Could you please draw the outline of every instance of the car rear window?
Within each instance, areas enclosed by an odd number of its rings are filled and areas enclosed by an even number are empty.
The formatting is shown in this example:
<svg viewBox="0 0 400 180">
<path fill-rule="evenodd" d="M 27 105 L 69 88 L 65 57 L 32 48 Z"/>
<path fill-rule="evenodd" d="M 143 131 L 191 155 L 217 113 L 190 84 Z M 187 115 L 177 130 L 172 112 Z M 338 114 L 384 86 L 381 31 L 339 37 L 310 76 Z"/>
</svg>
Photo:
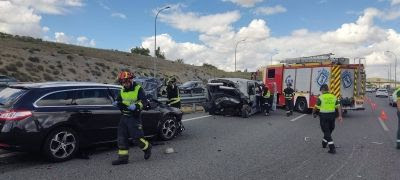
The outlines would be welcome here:
<svg viewBox="0 0 400 180">
<path fill-rule="evenodd" d="M 73 92 L 71 91 L 65 91 L 61 92 L 58 92 L 50 94 L 46 96 L 39 100 L 36 104 L 38 106 L 62 106 L 71 105 L 72 101 Z"/>
<path fill-rule="evenodd" d="M 87 89 L 85 90 L 78 90 L 76 91 L 77 95 L 75 101 L 76 105 L 111 105 L 112 103 L 112 101 L 110 97 L 107 89 Z"/>
<path fill-rule="evenodd" d="M 381 89 L 377 91 L 383 92 L 387 92 L 388 91 L 384 89 Z"/>
<path fill-rule="evenodd" d="M 6 107 L 8 107 L 12 106 L 19 98 L 20 97 L 28 91 L 29 90 L 24 89 L 14 88 L 6 88 L 0 91 L 0 106 L 8 108 Z"/>
</svg>

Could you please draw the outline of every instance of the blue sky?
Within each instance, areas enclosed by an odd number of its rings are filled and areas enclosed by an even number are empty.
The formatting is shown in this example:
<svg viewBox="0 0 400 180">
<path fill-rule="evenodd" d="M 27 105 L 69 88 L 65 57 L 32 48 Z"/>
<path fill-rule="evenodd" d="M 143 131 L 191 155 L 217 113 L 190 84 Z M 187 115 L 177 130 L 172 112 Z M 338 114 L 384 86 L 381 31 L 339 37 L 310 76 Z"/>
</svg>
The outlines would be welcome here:
<svg viewBox="0 0 400 180">
<path fill-rule="evenodd" d="M 200 65 L 204 63 L 209 63 L 228 71 L 234 70 L 234 59 L 235 44 L 241 40 L 246 39 L 237 50 L 237 62 L 239 70 L 247 69 L 254 70 L 261 66 L 269 64 L 272 55 L 274 64 L 281 59 L 327 53 L 331 52 L 339 56 L 352 58 L 357 57 L 365 57 L 371 69 L 371 76 L 384 76 L 378 71 L 373 71 L 373 67 L 384 67 L 393 62 L 394 57 L 383 52 L 389 50 L 400 56 L 400 0 L 216 0 L 173 0 L 155 1 L 133 0 L 59 0 L 55 1 L 39 0 L 6 0 L 0 2 L 0 10 L 5 11 L 0 16 L 0 31 L 15 34 L 28 35 L 42 38 L 46 40 L 106 49 L 115 49 L 126 51 L 135 46 L 142 46 L 153 51 L 155 11 L 166 6 L 172 6 L 160 14 L 157 21 L 157 44 L 165 54 L 168 59 L 173 60 L 182 58 L 188 64 Z"/>
</svg>

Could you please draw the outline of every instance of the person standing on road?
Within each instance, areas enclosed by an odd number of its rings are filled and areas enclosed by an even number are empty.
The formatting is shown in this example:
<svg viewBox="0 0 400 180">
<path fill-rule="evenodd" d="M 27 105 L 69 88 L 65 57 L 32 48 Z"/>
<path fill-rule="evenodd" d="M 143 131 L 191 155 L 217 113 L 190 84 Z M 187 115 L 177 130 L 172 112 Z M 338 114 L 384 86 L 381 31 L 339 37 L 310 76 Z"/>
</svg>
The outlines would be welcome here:
<svg viewBox="0 0 400 180">
<path fill-rule="evenodd" d="M 271 95 L 270 91 L 269 91 L 268 87 L 264 87 L 263 96 L 262 95 L 263 100 L 262 102 L 263 112 L 265 112 L 265 116 L 269 116 L 269 112 L 271 105 L 270 101 Z"/>
<path fill-rule="evenodd" d="M 179 89 L 176 85 L 176 80 L 175 78 L 171 78 L 168 82 L 167 89 L 167 96 L 168 100 L 167 104 L 173 107 L 180 109 L 181 107 L 181 105 L 179 93 Z"/>
<path fill-rule="evenodd" d="M 118 159 L 113 161 L 112 160 L 112 165 L 127 164 L 129 160 L 129 156 L 128 151 L 130 143 L 128 138 L 132 138 L 133 142 L 139 146 L 143 150 L 144 154 L 144 160 L 150 159 L 152 146 L 148 141 L 144 139 L 143 126 L 140 118 L 140 114 L 143 107 L 143 103 L 146 103 L 145 93 L 142 87 L 138 84 L 133 81 L 134 76 L 132 72 L 124 71 L 119 74 L 118 79 L 119 82 L 123 87 L 120 92 L 113 105 L 118 107 L 122 113 L 118 128 Z"/>
<path fill-rule="evenodd" d="M 313 116 L 316 117 L 318 112 L 319 113 L 321 129 L 324 134 L 322 141 L 322 147 L 325 148 L 329 145 L 329 149 L 328 153 L 334 154 L 336 153 L 336 149 L 331 135 L 335 127 L 336 112 L 338 112 L 338 119 L 341 123 L 343 121 L 341 109 L 340 104 L 335 95 L 334 95 L 329 92 L 329 88 L 328 85 L 324 84 L 320 87 L 320 91 L 323 93 L 318 97 L 317 103 L 314 108 L 313 111 Z"/>
<path fill-rule="evenodd" d="M 286 88 L 284 89 L 283 93 L 284 93 L 286 109 L 286 115 L 289 116 L 293 115 L 294 104 L 293 99 L 295 95 L 295 93 L 293 89 L 291 88 L 292 84 L 290 83 L 288 83 Z"/>
<path fill-rule="evenodd" d="M 398 123 L 397 138 L 397 144 L 396 148 L 399 149 L 400 149 L 400 88 L 397 89 L 395 95 L 396 93 L 397 102 L 396 100 L 397 107 L 397 111 Z"/>
</svg>

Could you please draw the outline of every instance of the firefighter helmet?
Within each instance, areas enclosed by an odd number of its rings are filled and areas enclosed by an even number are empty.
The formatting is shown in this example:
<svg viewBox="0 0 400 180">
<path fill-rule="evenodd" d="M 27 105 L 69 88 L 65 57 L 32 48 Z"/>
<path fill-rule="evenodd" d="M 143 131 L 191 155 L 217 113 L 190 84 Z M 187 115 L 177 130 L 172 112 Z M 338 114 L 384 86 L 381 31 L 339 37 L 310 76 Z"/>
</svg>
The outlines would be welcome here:
<svg viewBox="0 0 400 180">
<path fill-rule="evenodd" d="M 321 84 L 320 91 L 329 91 L 329 88 L 327 84 L 323 84 L 322 86 Z"/>
<path fill-rule="evenodd" d="M 123 71 L 119 73 L 118 77 L 118 81 L 121 83 L 132 80 L 134 78 L 134 74 L 128 71 Z"/>
</svg>

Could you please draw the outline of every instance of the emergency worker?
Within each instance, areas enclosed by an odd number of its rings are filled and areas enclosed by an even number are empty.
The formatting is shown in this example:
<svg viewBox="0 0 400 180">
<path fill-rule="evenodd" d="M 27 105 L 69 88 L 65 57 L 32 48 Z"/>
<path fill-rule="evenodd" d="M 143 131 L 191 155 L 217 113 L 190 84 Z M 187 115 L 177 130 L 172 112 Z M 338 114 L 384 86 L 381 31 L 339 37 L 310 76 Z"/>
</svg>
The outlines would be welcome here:
<svg viewBox="0 0 400 180">
<path fill-rule="evenodd" d="M 331 94 L 329 91 L 328 85 L 324 84 L 320 87 L 320 91 L 323 93 L 318 97 L 317 103 L 313 110 L 313 114 L 315 118 L 318 112 L 320 119 L 320 123 L 321 129 L 324 134 L 322 141 L 322 147 L 324 148 L 329 147 L 329 149 L 328 153 L 334 154 L 336 153 L 336 149 L 332 138 L 332 133 L 335 127 L 335 121 L 337 112 L 339 114 L 338 119 L 341 123 L 343 121 L 341 109 L 340 104 L 335 95 Z"/>
<path fill-rule="evenodd" d="M 130 143 L 129 138 L 133 139 L 133 143 L 138 145 L 142 149 L 144 153 L 144 160 L 150 159 L 152 146 L 148 141 L 144 139 L 143 127 L 142 122 L 140 118 L 140 114 L 143 107 L 146 102 L 145 96 L 145 92 L 141 86 L 133 81 L 134 76 L 133 73 L 127 71 L 123 71 L 119 73 L 118 80 L 123 87 L 120 92 L 113 105 L 118 107 L 122 113 L 119 124 L 118 129 L 118 159 L 113 161 L 112 160 L 112 165 L 127 164 L 129 160 L 129 156 L 128 151 Z"/>
<path fill-rule="evenodd" d="M 263 110 L 264 113 L 265 111 L 265 116 L 269 116 L 269 111 L 272 104 L 271 103 L 271 94 L 268 88 L 269 87 L 264 87 L 263 94 L 262 98 L 263 98 L 262 104 Z"/>
<path fill-rule="evenodd" d="M 286 109 L 286 115 L 289 116 L 293 115 L 294 103 L 293 101 L 295 94 L 294 90 L 291 88 L 292 84 L 290 83 L 288 83 L 286 88 L 284 89 L 283 93 L 284 93 Z"/>
<path fill-rule="evenodd" d="M 175 78 L 171 78 L 168 82 L 167 87 L 167 96 L 168 100 L 167 104 L 173 107 L 180 109 L 181 107 L 181 102 L 179 94 L 179 89 L 176 85 L 176 80 Z"/>
</svg>

